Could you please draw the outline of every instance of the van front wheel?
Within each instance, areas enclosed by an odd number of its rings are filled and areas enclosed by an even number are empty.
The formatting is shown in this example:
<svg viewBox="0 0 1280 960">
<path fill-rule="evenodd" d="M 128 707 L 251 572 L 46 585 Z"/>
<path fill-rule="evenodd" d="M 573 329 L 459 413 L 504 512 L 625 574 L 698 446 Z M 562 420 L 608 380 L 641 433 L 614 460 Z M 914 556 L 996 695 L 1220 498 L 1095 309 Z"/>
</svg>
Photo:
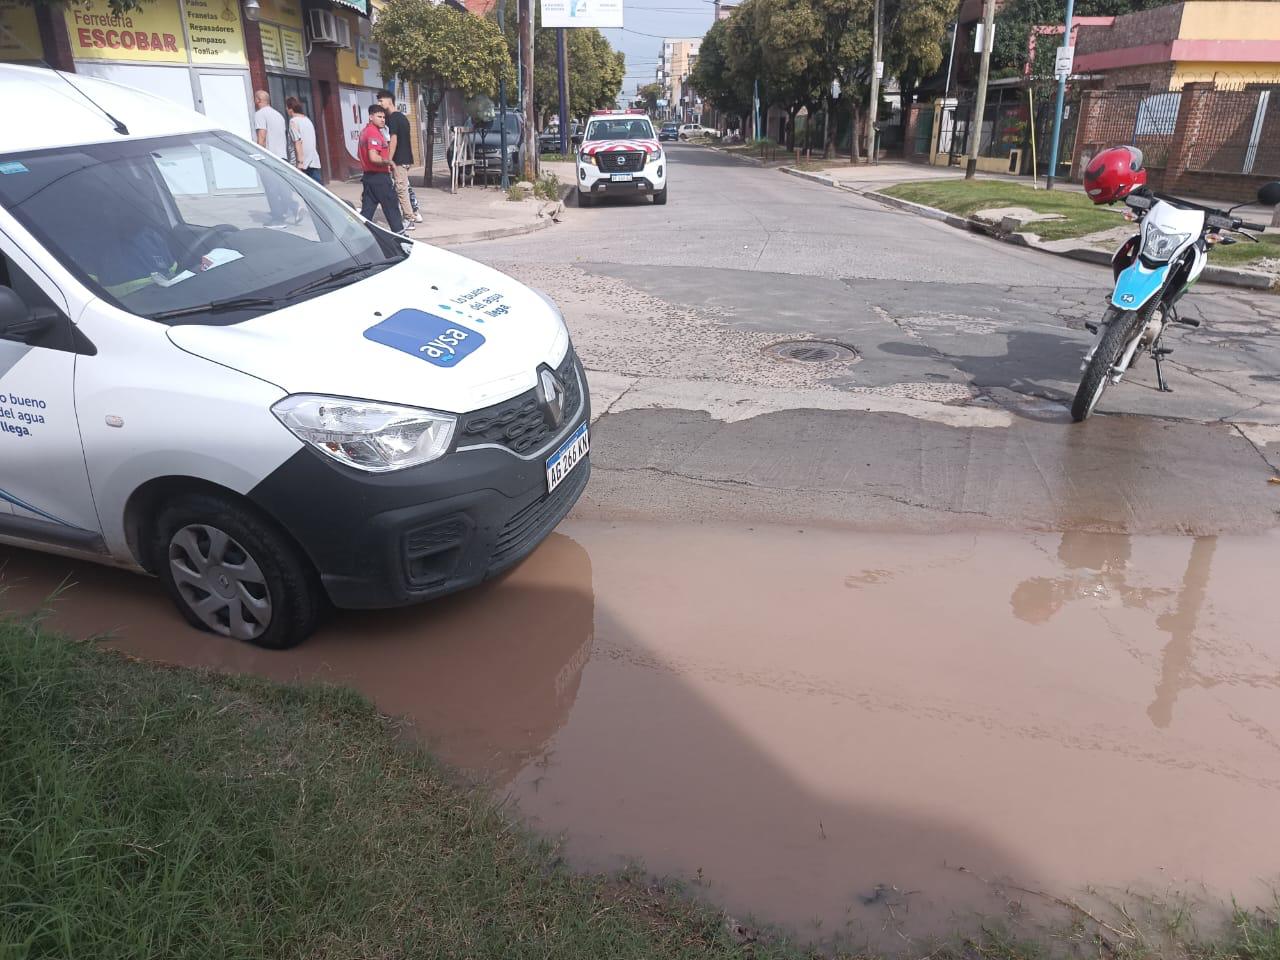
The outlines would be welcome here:
<svg viewBox="0 0 1280 960">
<path fill-rule="evenodd" d="M 230 499 L 206 493 L 180 497 L 160 509 L 151 551 L 155 570 L 184 617 L 197 628 L 271 649 L 284 649 L 300 643 L 314 631 L 324 604 L 323 591 L 310 564 L 293 542 L 254 512 Z"/>
</svg>

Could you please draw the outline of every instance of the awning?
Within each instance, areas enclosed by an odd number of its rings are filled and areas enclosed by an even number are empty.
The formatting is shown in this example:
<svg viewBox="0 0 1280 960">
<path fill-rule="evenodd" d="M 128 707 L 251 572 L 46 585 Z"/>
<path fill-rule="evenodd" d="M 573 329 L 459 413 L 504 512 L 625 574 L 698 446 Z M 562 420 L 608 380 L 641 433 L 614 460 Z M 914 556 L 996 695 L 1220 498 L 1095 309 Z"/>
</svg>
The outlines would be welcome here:
<svg viewBox="0 0 1280 960">
<path fill-rule="evenodd" d="M 367 17 L 369 14 L 369 0 L 332 0 L 333 3 L 355 10 L 362 15 Z"/>
</svg>

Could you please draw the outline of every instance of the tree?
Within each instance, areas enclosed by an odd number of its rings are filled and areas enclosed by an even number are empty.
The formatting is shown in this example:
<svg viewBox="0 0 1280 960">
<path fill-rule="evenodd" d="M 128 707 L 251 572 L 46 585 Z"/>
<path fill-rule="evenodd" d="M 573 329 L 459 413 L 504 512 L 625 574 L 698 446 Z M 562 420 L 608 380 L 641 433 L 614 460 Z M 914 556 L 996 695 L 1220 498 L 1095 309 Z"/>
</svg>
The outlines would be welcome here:
<svg viewBox="0 0 1280 960">
<path fill-rule="evenodd" d="M 640 87 L 637 93 L 637 98 L 643 101 L 647 110 L 651 113 L 656 112 L 658 108 L 658 100 L 662 98 L 663 93 L 663 89 L 657 82 L 653 82 Z"/>
<path fill-rule="evenodd" d="M 447 92 L 454 89 L 466 96 L 482 93 L 491 95 L 496 91 L 500 78 L 505 77 L 509 86 L 514 85 L 514 70 L 503 36 L 494 23 L 430 0 L 393 0 L 381 12 L 372 37 L 381 46 L 383 69 L 418 85 L 425 100 L 428 136 L 433 138 L 436 114 Z M 432 162 L 426 163 L 426 184 L 432 184 Z"/>
<path fill-rule="evenodd" d="M 143 10 L 146 4 L 146 0 L 108 0 L 108 6 L 113 15 L 121 16 Z M 36 8 L 49 10 L 60 16 L 63 5 L 63 0 L 29 0 L 30 5 Z"/>
<path fill-rule="evenodd" d="M 752 91 L 750 85 L 744 85 L 729 70 L 726 47 L 728 41 L 727 20 L 715 22 L 703 37 L 698 57 L 690 77 L 690 85 L 701 94 L 706 102 L 722 112 L 739 117 L 746 117 L 752 109 Z"/>
<path fill-rule="evenodd" d="M 613 106 L 621 90 L 625 71 L 625 55 L 612 49 L 603 34 L 595 28 L 568 28 L 566 38 L 570 116 L 585 116 L 594 110 Z M 558 73 L 555 29 L 540 27 L 540 5 L 535 5 L 534 60 L 534 123 L 539 130 L 545 127 L 551 115 L 559 111 Z M 507 3 L 505 31 L 511 58 L 515 59 L 518 44 L 517 25 L 517 3 Z M 497 14 L 495 9 L 493 15 L 495 24 Z"/>
</svg>

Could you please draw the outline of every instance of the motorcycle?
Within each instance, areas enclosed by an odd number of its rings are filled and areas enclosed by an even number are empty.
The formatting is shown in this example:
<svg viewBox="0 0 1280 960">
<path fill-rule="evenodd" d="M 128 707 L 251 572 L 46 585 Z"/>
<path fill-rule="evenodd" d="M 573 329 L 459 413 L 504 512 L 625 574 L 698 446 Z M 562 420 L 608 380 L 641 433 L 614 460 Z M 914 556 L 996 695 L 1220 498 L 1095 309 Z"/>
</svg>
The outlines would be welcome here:
<svg viewBox="0 0 1280 960">
<path fill-rule="evenodd" d="M 1199 320 L 1178 315 L 1177 304 L 1202 274 L 1211 247 L 1239 242 L 1233 234 L 1258 242 L 1248 231 L 1265 231 L 1266 225 L 1246 222 L 1231 215 L 1236 207 L 1223 211 L 1139 187 L 1125 198 L 1125 216 L 1137 224 L 1139 232 L 1120 246 L 1112 260 L 1115 286 L 1102 320 L 1084 324 L 1095 336 L 1081 363 L 1083 374 L 1071 408 L 1072 420 L 1080 423 L 1092 414 L 1108 385 L 1119 383 L 1142 350 L 1154 358 L 1158 391 L 1172 392 L 1164 377 L 1161 363 L 1173 350 L 1163 345 L 1163 336 L 1172 324 L 1199 327 Z M 1280 205 L 1280 181 L 1266 184 L 1258 190 L 1258 201 L 1267 206 Z"/>
</svg>

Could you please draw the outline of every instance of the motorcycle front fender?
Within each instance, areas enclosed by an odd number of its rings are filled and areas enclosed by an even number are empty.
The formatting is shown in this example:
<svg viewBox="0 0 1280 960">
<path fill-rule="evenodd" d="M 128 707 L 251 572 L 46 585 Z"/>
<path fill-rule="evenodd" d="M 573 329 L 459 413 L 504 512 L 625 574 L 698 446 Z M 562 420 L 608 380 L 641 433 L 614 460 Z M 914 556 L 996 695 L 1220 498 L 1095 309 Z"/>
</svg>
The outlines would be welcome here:
<svg viewBox="0 0 1280 960">
<path fill-rule="evenodd" d="M 1171 263 L 1165 263 L 1153 268 L 1147 266 L 1139 259 L 1122 271 L 1117 279 L 1111 301 L 1113 306 L 1125 311 L 1135 311 L 1140 309 L 1150 301 L 1164 286 L 1171 268 Z"/>
</svg>

